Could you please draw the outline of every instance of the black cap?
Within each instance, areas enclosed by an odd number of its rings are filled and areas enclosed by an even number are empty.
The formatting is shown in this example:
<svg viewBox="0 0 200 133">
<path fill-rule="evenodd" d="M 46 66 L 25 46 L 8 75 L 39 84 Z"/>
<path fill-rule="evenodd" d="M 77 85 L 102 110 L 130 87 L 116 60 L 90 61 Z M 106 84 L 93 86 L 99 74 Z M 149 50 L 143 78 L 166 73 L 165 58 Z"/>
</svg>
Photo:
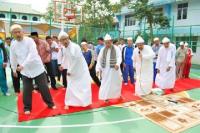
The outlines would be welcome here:
<svg viewBox="0 0 200 133">
<path fill-rule="evenodd" d="M 99 37 L 98 40 L 104 41 L 103 37 Z"/>
<path fill-rule="evenodd" d="M 38 32 L 31 32 L 31 36 L 35 36 L 38 37 Z"/>
</svg>

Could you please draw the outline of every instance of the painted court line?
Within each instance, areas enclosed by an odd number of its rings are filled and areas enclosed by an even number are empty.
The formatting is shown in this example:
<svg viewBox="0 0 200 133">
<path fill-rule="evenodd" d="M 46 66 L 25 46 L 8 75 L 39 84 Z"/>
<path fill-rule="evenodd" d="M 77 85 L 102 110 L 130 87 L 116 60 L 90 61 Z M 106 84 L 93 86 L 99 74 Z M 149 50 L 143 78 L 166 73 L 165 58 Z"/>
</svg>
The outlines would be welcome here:
<svg viewBox="0 0 200 133">
<path fill-rule="evenodd" d="M 95 123 L 85 124 L 81 124 L 65 125 L 61 125 L 45 126 L 29 126 L 13 125 L 0 125 L 0 128 L 22 128 L 33 129 L 40 128 L 44 129 L 55 128 L 65 128 L 80 127 L 87 127 L 98 126 L 107 125 L 118 124 L 127 122 L 131 122 L 136 121 L 143 120 L 146 118 L 140 117 L 136 118 L 128 119 L 118 121 L 106 122 Z"/>
</svg>

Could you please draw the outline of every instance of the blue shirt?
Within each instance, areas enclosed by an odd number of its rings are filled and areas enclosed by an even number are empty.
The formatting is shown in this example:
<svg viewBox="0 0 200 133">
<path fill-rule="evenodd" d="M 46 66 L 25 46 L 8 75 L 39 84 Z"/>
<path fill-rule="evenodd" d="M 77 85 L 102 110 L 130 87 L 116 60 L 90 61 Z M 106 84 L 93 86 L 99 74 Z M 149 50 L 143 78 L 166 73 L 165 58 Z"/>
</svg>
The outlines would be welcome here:
<svg viewBox="0 0 200 133">
<path fill-rule="evenodd" d="M 99 44 L 96 46 L 96 50 L 95 51 L 98 56 L 100 52 L 100 51 L 104 46 L 104 45 Z"/>
<path fill-rule="evenodd" d="M 89 49 L 87 52 L 83 52 L 83 55 L 88 65 L 88 67 L 91 63 L 92 57 L 92 53 Z"/>
<path fill-rule="evenodd" d="M 133 52 L 134 48 L 132 47 L 126 46 L 125 51 L 125 57 L 124 55 L 125 59 L 125 64 L 129 65 L 133 65 L 133 59 L 132 61 Z"/>
</svg>

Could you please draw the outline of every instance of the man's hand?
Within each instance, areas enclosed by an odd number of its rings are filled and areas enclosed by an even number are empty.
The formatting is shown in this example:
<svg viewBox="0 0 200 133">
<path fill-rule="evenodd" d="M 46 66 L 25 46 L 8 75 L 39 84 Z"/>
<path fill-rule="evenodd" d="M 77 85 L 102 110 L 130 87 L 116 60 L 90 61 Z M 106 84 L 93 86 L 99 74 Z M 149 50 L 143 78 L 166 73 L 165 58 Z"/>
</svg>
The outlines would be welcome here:
<svg viewBox="0 0 200 133">
<path fill-rule="evenodd" d="M 158 75 L 160 72 L 160 70 L 158 68 L 157 71 Z"/>
<path fill-rule="evenodd" d="M 96 75 L 98 78 L 100 74 L 99 70 L 97 73 L 96 71 Z"/>
<path fill-rule="evenodd" d="M 91 63 L 89 66 L 89 70 L 91 70 L 93 66 Z"/>
<path fill-rule="evenodd" d="M 116 65 L 114 66 L 115 70 L 118 70 L 120 68 L 118 67 L 120 66 Z"/>
<path fill-rule="evenodd" d="M 59 70 L 62 71 L 63 71 L 63 67 L 61 66 L 59 66 Z"/>
<path fill-rule="evenodd" d="M 123 62 L 123 68 L 127 67 L 126 66 L 125 62 L 124 64 Z"/>
<path fill-rule="evenodd" d="M 17 72 L 13 72 L 13 75 L 16 79 L 18 76 Z"/>
<path fill-rule="evenodd" d="M 18 73 L 19 72 L 23 70 L 23 66 L 18 66 L 17 69 Z"/>
<path fill-rule="evenodd" d="M 6 68 L 7 67 L 7 63 L 3 63 L 3 68 Z"/>
<path fill-rule="evenodd" d="M 96 72 L 96 76 L 101 78 L 102 71 L 101 70 Z"/>
<path fill-rule="evenodd" d="M 171 69 L 171 67 L 168 67 L 166 70 L 168 73 Z"/>
<path fill-rule="evenodd" d="M 71 76 L 71 73 L 67 73 L 67 76 Z"/>
</svg>

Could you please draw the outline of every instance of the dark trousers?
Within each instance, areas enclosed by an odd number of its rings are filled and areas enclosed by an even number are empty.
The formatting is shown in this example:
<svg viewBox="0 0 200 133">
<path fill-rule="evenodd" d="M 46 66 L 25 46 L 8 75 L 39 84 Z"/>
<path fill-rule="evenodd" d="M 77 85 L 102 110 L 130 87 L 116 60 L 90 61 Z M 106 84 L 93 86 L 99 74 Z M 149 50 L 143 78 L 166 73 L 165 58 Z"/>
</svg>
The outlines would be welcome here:
<svg viewBox="0 0 200 133">
<path fill-rule="evenodd" d="M 99 79 L 96 75 L 96 69 L 95 71 L 96 65 L 96 61 L 95 63 L 91 69 L 89 70 L 90 74 L 90 75 L 95 83 L 96 83 L 99 88 L 101 85 L 101 83 Z"/>
<path fill-rule="evenodd" d="M 123 63 L 122 64 L 121 62 L 120 67 L 122 74 L 124 70 L 123 66 Z"/>
<path fill-rule="evenodd" d="M 63 85 L 66 89 L 67 87 L 67 69 L 65 69 L 61 72 L 62 75 L 63 81 Z"/>
<path fill-rule="evenodd" d="M 18 76 L 19 77 L 14 77 L 12 68 L 11 71 L 12 81 L 15 93 L 20 93 L 20 80 L 21 76 L 20 72 L 17 72 Z"/>
<path fill-rule="evenodd" d="M 52 88 L 55 88 L 56 86 L 55 74 L 53 73 L 53 69 L 52 64 L 50 61 L 49 63 L 45 63 L 46 71 L 47 69 L 47 76 L 48 74 L 47 79 L 48 81 L 48 75 L 50 77 L 51 85 Z"/>
<path fill-rule="evenodd" d="M 42 97 L 43 101 L 47 104 L 49 108 L 53 107 L 54 105 L 50 92 L 48 88 L 48 85 L 45 72 L 43 73 L 38 76 L 34 78 L 28 78 L 28 77 L 22 75 L 23 87 L 23 99 L 24 107 L 24 111 L 31 111 L 32 109 L 32 97 L 33 83 L 33 79 L 35 80 L 35 82 L 38 86 L 38 88 Z"/>
<path fill-rule="evenodd" d="M 153 80 L 155 83 L 156 75 L 157 75 L 156 62 L 153 62 L 153 69 L 154 73 Z"/>
<path fill-rule="evenodd" d="M 57 60 L 51 60 L 52 68 L 52 72 L 54 76 L 58 76 L 58 65 Z"/>
<path fill-rule="evenodd" d="M 62 74 L 62 72 L 58 71 L 58 75 L 57 76 L 59 82 Z"/>
</svg>

